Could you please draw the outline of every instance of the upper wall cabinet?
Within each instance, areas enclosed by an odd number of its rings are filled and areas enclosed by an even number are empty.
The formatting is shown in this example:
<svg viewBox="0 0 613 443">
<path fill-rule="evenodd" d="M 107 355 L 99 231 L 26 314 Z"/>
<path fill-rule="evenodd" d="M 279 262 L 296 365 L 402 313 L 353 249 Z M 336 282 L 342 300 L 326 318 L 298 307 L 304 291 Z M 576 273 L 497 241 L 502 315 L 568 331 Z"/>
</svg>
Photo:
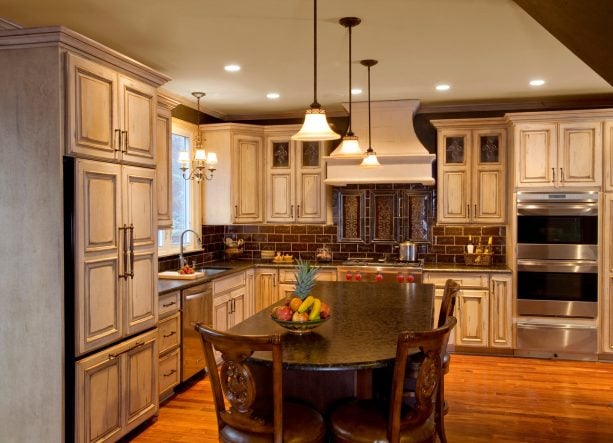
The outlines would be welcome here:
<svg viewBox="0 0 613 443">
<path fill-rule="evenodd" d="M 604 167 L 604 187 L 607 192 L 613 191 L 613 114 L 608 119 L 604 121 L 603 137 L 604 145 L 604 159 L 603 163 Z"/>
<path fill-rule="evenodd" d="M 583 110 L 540 113 L 513 113 L 506 116 L 511 123 L 514 164 L 515 169 L 514 178 L 516 188 L 548 188 L 579 187 L 600 188 L 602 184 L 603 146 L 603 130 L 607 118 L 613 118 L 613 110 Z M 606 178 L 605 188 L 613 190 L 613 182 L 609 173 L 611 165 L 610 150 L 606 145 L 606 127 L 605 129 L 605 153 L 604 170 Z"/>
<path fill-rule="evenodd" d="M 162 95 L 158 95 L 157 105 L 156 130 L 156 181 L 158 224 L 158 228 L 172 228 L 172 146 L 171 142 L 172 128 L 172 121 L 171 110 L 180 103 Z"/>
<path fill-rule="evenodd" d="M 266 143 L 266 222 L 273 222 L 324 223 L 326 218 L 326 194 L 323 179 L 323 158 L 324 142 L 315 141 L 309 142 L 301 142 L 291 141 L 290 137 L 296 130 L 284 134 L 267 135 Z"/>
<path fill-rule="evenodd" d="M 437 120 L 432 121 L 438 132 L 438 152 L 437 156 L 438 172 L 438 206 L 437 217 L 439 223 L 494 223 L 499 224 L 505 222 L 505 195 L 506 131 L 504 119 L 485 119 Z"/>
<path fill-rule="evenodd" d="M 67 124 L 68 132 L 66 140 L 67 154 L 87 157 L 110 161 L 119 161 L 144 166 L 155 167 L 156 155 L 155 145 L 156 135 L 156 87 L 123 75 L 108 67 L 68 52 L 67 56 Z"/>
<path fill-rule="evenodd" d="M 213 179 L 203 183 L 203 224 L 209 224 L 255 223 L 264 222 L 264 186 L 263 173 L 264 169 L 263 132 L 260 126 L 230 123 L 203 125 L 204 148 L 217 153 L 218 161 L 217 167 Z"/>
</svg>

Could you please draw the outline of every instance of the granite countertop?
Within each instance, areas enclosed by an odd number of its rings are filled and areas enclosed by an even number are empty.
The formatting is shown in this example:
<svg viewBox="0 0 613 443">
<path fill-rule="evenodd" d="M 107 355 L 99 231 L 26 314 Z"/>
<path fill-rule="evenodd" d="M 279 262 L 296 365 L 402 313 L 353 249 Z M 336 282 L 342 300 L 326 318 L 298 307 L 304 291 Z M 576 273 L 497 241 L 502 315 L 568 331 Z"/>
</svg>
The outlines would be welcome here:
<svg viewBox="0 0 613 443">
<path fill-rule="evenodd" d="M 216 274 L 190 280 L 158 279 L 158 294 L 162 295 L 176 290 L 180 290 L 228 276 L 236 272 L 243 271 L 253 267 L 257 268 L 262 267 L 293 268 L 296 264 L 295 262 L 287 263 L 275 263 L 270 260 L 253 259 L 255 260 L 230 260 L 232 261 L 221 260 L 206 264 L 205 268 L 224 268 L 225 270 Z M 424 272 L 479 272 L 502 273 L 510 273 L 511 271 L 509 267 L 505 265 L 479 266 L 474 266 L 462 264 L 446 263 L 424 263 Z M 340 260 L 327 263 L 317 263 L 316 266 L 326 269 L 333 269 L 343 264 Z"/>
<path fill-rule="evenodd" d="M 390 363 L 395 357 L 398 333 L 405 330 L 432 330 L 433 320 L 434 284 L 365 283 L 356 285 L 342 282 L 325 282 L 321 281 L 315 287 L 312 294 L 331 306 L 331 318 L 307 334 L 295 334 L 288 331 L 270 319 L 270 309 L 264 309 L 230 329 L 229 332 L 239 334 L 269 334 L 280 333 L 283 344 L 283 358 L 285 367 L 306 370 L 322 370 L 359 369 L 381 367 Z M 269 363 L 271 356 L 266 353 L 255 353 L 251 358 L 264 364 Z"/>
</svg>

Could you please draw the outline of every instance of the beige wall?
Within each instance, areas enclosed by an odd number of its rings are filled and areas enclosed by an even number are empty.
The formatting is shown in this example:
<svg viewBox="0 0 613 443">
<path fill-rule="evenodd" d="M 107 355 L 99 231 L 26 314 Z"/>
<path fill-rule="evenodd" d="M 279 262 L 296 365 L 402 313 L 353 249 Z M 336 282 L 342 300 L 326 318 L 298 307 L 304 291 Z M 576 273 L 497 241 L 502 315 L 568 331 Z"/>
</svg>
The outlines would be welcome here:
<svg viewBox="0 0 613 443">
<path fill-rule="evenodd" d="M 63 296 L 63 244 L 61 150 L 60 70 L 60 60 L 57 47 L 20 50 L 0 50 L 0 169 L 0 419 L 0 442 L 64 442 Z"/>
</svg>

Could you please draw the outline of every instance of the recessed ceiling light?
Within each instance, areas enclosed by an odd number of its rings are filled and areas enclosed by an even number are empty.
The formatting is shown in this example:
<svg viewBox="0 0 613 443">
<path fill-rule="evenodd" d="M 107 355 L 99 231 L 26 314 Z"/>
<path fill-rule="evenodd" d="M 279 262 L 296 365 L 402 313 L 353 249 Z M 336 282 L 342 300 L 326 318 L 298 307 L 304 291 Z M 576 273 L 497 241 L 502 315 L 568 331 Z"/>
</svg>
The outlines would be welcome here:
<svg viewBox="0 0 613 443">
<path fill-rule="evenodd" d="M 446 84 L 439 84 L 435 86 L 435 89 L 439 91 L 446 91 L 450 89 L 450 85 Z"/>
<path fill-rule="evenodd" d="M 224 69 L 229 72 L 235 72 L 240 71 L 241 67 L 238 65 L 235 64 L 225 65 Z"/>
<path fill-rule="evenodd" d="M 363 92 L 362 89 L 358 88 L 354 88 L 352 89 L 351 90 L 351 94 L 354 95 L 358 95 L 362 93 Z"/>
<path fill-rule="evenodd" d="M 532 86 L 541 86 L 545 84 L 545 80 L 539 79 L 534 79 L 536 80 L 532 80 L 528 83 Z"/>
<path fill-rule="evenodd" d="M 280 94 L 275 92 L 270 92 L 272 93 L 269 93 L 265 96 L 269 99 L 278 99 L 280 96 Z"/>
</svg>

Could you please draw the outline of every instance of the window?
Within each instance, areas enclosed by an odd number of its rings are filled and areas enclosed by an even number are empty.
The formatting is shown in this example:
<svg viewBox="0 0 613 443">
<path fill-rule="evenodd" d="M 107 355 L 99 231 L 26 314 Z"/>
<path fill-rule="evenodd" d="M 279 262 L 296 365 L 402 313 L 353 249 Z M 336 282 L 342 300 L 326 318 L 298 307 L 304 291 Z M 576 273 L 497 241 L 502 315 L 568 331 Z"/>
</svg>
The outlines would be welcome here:
<svg viewBox="0 0 613 443">
<path fill-rule="evenodd" d="M 192 180 L 184 180 L 178 160 L 179 152 L 186 150 L 190 152 L 190 157 L 194 156 L 191 148 L 193 147 L 192 139 L 197 130 L 197 126 L 179 119 L 172 118 L 172 145 L 171 149 L 172 163 L 172 213 L 173 225 L 172 229 L 158 230 L 158 255 L 166 255 L 177 254 L 180 249 L 180 234 L 187 229 L 192 229 L 200 234 L 201 228 L 201 185 Z M 192 232 L 188 232 L 184 239 L 184 251 L 193 251 L 201 248 Z"/>
</svg>

